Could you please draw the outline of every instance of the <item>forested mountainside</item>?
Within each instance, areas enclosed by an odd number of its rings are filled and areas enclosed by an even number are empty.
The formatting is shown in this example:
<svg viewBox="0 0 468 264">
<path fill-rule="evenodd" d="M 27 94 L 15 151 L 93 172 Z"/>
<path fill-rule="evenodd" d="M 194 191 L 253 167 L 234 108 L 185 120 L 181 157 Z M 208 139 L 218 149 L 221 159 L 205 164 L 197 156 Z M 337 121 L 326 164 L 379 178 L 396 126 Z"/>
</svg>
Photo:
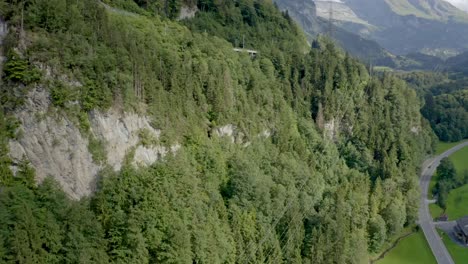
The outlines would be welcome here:
<svg viewBox="0 0 468 264">
<path fill-rule="evenodd" d="M 418 200 L 418 165 L 432 149 L 432 133 L 419 112 L 420 104 L 415 92 L 394 75 L 370 76 L 365 66 L 342 52 L 326 40 L 315 41 L 308 47 L 303 34 L 286 12 L 282 13 L 269 1 L 238 0 L 234 1 L 201 0 L 197 1 L 61 0 L 11 1 L 0 0 L 1 17 L 8 23 L 8 34 L 1 45 L 5 55 L 1 87 L 0 136 L 0 260 L 6 263 L 368 263 L 370 253 L 379 252 L 384 242 L 416 221 Z M 256 56 L 234 50 L 245 38 L 245 47 L 259 51 Z M 136 141 L 124 148 L 114 142 L 121 130 L 123 139 Z M 198 10 L 195 16 L 177 21 L 186 10 Z M 86 169 L 73 169 L 76 157 Z M 152 162 L 141 165 L 141 155 Z M 79 183 L 91 186 L 84 192 Z"/>
<path fill-rule="evenodd" d="M 468 137 L 468 90 L 460 90 L 453 92 L 440 94 L 435 96 L 431 93 L 428 93 L 425 98 L 426 99 L 426 103 L 422 109 L 422 113 L 430 122 L 435 132 L 441 140 L 454 142 L 459 141 Z"/>
<path fill-rule="evenodd" d="M 447 61 L 442 69 L 449 73 L 435 72 L 421 72 L 403 73 L 401 75 L 417 92 L 424 102 L 421 112 L 425 118 L 429 121 L 433 130 L 440 140 L 445 141 L 454 142 L 459 141 L 468 137 L 468 92 L 466 88 L 468 85 L 468 80 L 463 72 L 464 65 L 463 63 L 465 55 L 462 54 Z"/>
</svg>

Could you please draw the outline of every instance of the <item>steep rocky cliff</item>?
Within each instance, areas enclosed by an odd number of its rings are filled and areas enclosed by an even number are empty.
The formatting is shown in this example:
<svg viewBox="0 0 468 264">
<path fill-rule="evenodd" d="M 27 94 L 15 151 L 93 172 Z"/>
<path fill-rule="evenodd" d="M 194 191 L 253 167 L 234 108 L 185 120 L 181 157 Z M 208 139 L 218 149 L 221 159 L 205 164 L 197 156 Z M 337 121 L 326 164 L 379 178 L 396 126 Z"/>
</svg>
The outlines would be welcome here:
<svg viewBox="0 0 468 264">
<path fill-rule="evenodd" d="M 2 66 L 5 59 L 3 48 L 3 41 L 8 32 L 8 29 L 7 24 L 0 16 L 0 72 L 4 71 L 3 70 Z"/>
<path fill-rule="evenodd" d="M 37 87 L 28 94 L 25 104 L 17 109 L 14 114 L 21 124 L 19 129 L 20 133 L 18 139 L 10 140 L 9 145 L 12 159 L 18 164 L 23 159 L 28 160 L 35 169 L 38 182 L 44 180 L 47 176 L 51 176 L 58 181 L 68 195 L 76 199 L 89 195 L 93 192 L 100 170 L 106 166 L 110 166 L 113 170 L 119 171 L 127 155 L 133 164 L 148 166 L 170 153 L 174 153 L 180 148 L 178 144 L 166 147 L 156 143 L 151 145 L 142 145 L 140 135 L 142 131 L 146 131 L 146 137 L 151 137 L 157 140 L 160 135 L 160 131 L 155 129 L 151 126 L 148 118 L 132 113 L 120 112 L 116 110 L 110 110 L 105 112 L 94 110 L 89 115 L 91 138 L 95 138 L 105 155 L 103 162 L 96 161 L 90 149 L 90 137 L 82 133 L 76 123 L 71 121 L 65 114 L 52 107 L 49 93 L 44 89 Z"/>
</svg>

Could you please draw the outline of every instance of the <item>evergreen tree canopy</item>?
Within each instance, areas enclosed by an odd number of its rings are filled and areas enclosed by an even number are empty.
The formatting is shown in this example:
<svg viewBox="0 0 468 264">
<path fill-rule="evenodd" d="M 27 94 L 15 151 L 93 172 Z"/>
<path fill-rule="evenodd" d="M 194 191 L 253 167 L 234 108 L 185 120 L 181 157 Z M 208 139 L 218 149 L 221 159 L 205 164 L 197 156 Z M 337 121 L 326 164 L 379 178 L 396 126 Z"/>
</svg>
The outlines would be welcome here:
<svg viewBox="0 0 468 264">
<path fill-rule="evenodd" d="M 0 222 L 0 261 L 7 263 L 298 263 L 363 263 L 368 261 L 370 252 L 378 252 L 386 240 L 416 221 L 418 198 L 417 176 L 419 163 L 430 150 L 432 137 L 428 126 L 421 117 L 418 96 L 400 79 L 393 76 L 370 76 L 365 66 L 335 47 L 330 41 L 321 38 L 309 49 L 302 33 L 288 15 L 279 11 L 271 1 L 244 0 L 228 1 L 207 0 L 191 1 L 69 0 L 0 0 L 3 15 L 12 27 L 4 48 L 17 54 L 8 58 L 2 81 L 2 106 L 0 118 Z M 161 140 L 164 144 L 179 143 L 183 146 L 177 153 L 147 168 L 137 168 L 128 163 L 119 173 L 103 168 L 96 193 L 88 199 L 72 202 L 50 179 L 37 186 L 30 181 L 33 171 L 26 169 L 15 176 L 9 171 L 8 140 L 16 136 L 12 110 L 21 105 L 27 91 L 39 86 L 49 91 L 52 105 L 77 122 L 84 133 L 89 132 L 88 113 L 94 109 L 105 110 L 115 106 L 149 116 L 154 127 L 162 130 Z M 231 139 L 212 135 L 213 129 L 232 123 L 240 136 L 232 143 Z M 195 5 L 200 9 L 194 18 L 177 21 L 179 9 Z M 233 51 L 245 39 L 245 47 L 259 50 L 256 57 Z M 41 78 L 25 79 L 25 71 L 39 72 Z M 63 80 L 72 80 L 81 84 L 74 86 Z M 94 157 L 103 156 L 99 151 L 92 151 Z"/>
</svg>

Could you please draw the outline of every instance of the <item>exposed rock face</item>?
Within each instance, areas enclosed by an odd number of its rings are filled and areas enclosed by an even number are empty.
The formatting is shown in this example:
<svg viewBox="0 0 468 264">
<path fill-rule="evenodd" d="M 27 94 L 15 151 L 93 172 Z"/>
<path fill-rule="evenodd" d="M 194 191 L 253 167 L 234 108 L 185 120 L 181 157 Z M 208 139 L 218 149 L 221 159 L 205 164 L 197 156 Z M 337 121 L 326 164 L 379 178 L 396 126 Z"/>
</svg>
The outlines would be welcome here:
<svg viewBox="0 0 468 264">
<path fill-rule="evenodd" d="M 269 130 L 267 129 L 263 131 L 262 132 L 259 136 L 261 136 L 265 138 L 270 138 L 272 134 L 273 133 Z"/>
<path fill-rule="evenodd" d="M 92 193 L 95 189 L 98 174 L 102 166 L 95 163 L 88 149 L 89 142 L 88 137 L 81 134 L 79 128 L 66 117 L 58 113 L 51 114 L 49 92 L 39 87 L 30 92 L 24 105 L 16 111 L 15 115 L 21 123 L 22 136 L 17 140 L 9 141 L 10 155 L 15 162 L 26 158 L 36 170 L 37 181 L 40 182 L 50 175 L 59 182 L 65 192 L 72 198 L 79 199 Z M 151 126 L 148 118 L 132 113 L 122 113 L 112 110 L 107 112 L 94 111 L 90 114 L 91 134 L 104 142 L 107 164 L 117 171 L 121 169 L 125 157 L 131 150 L 135 150 L 133 164 L 148 166 L 159 160 L 170 153 L 175 153 L 181 146 L 177 144 L 171 147 L 157 146 L 141 146 L 139 134 L 143 129 L 153 138 L 158 139 L 161 132 Z"/>
<path fill-rule="evenodd" d="M 198 11 L 198 9 L 196 5 L 192 7 L 187 6 L 183 6 L 181 9 L 178 19 L 178 20 L 189 19 L 195 17 L 195 16 Z"/>
<path fill-rule="evenodd" d="M 48 93 L 43 89 L 39 88 L 32 91 L 26 99 L 25 105 L 15 113 L 16 116 L 22 124 L 23 136 L 17 141 L 12 140 L 9 145 L 10 149 L 10 154 L 13 160 L 20 160 L 26 158 L 36 170 L 37 181 L 41 181 L 48 176 L 54 177 L 71 197 L 75 199 L 88 195 L 93 191 L 95 180 L 100 167 L 93 162 L 92 156 L 88 150 L 88 140 L 82 136 L 78 128 L 69 120 L 63 117 L 53 117 L 47 114 L 50 103 Z"/>
<path fill-rule="evenodd" d="M 275 1 L 282 10 L 288 10 L 289 14 L 302 26 L 306 34 L 310 36 L 314 36 L 324 31 L 325 26 L 321 26 L 318 19 L 316 10 L 316 6 L 314 1 L 299 0 L 294 1 L 286 0 L 278 0 L 280 1 Z"/>
<path fill-rule="evenodd" d="M 7 23 L 0 17 L 0 45 L 2 44 L 3 38 L 7 35 L 8 31 Z"/>
<path fill-rule="evenodd" d="M 422 129 L 420 126 L 415 126 L 411 127 L 411 132 L 417 135 L 419 135 L 419 134 Z"/>
<path fill-rule="evenodd" d="M 245 137 L 244 133 L 240 132 L 238 128 L 231 124 L 230 124 L 220 127 L 214 129 L 214 134 L 219 137 L 226 137 L 230 138 L 232 143 L 240 144 L 244 143 L 244 137 Z"/>
<path fill-rule="evenodd" d="M 334 118 L 328 122 L 325 123 L 324 128 L 325 135 L 331 140 L 336 140 L 339 134 L 340 128 L 340 122 Z"/>
<path fill-rule="evenodd" d="M 174 154 L 182 147 L 178 144 L 176 144 L 168 148 L 161 146 L 146 147 L 144 146 L 138 146 L 136 150 L 135 149 L 134 162 L 133 164 L 139 166 L 148 166 L 159 160 L 169 154 Z"/>
<path fill-rule="evenodd" d="M 457 7 L 462 10 L 466 12 L 468 12 L 468 1 L 464 0 L 444 0 L 446 1 Z"/>
<path fill-rule="evenodd" d="M 251 145 L 251 143 L 248 139 L 245 134 L 239 131 L 239 128 L 232 124 L 228 124 L 223 126 L 215 128 L 213 130 L 214 135 L 218 137 L 225 137 L 229 139 L 230 139 L 231 143 L 243 145 L 245 147 L 247 147 Z M 266 139 L 270 138 L 272 136 L 273 132 L 268 129 L 263 130 L 263 131 L 256 135 L 257 138 Z M 171 151 L 174 152 L 174 150 Z"/>
<path fill-rule="evenodd" d="M 357 16 L 355 12 L 344 3 L 340 1 L 320 1 L 316 0 L 315 2 L 317 15 L 320 17 L 327 19 L 333 19 L 360 24 L 368 25 L 368 23 Z"/>
<path fill-rule="evenodd" d="M 224 137 L 228 137 L 232 138 L 232 140 L 233 144 L 235 140 L 234 138 L 235 132 L 237 128 L 233 125 L 232 124 L 228 124 L 228 125 L 223 126 L 215 129 L 215 133 L 217 136 Z"/>
<path fill-rule="evenodd" d="M 98 111 L 94 111 L 91 115 L 91 130 L 94 135 L 105 142 L 107 157 L 107 163 L 117 171 L 121 169 L 122 163 L 128 150 L 138 145 L 140 139 L 138 134 L 143 129 L 149 131 L 155 138 L 159 138 L 161 132 L 150 126 L 148 118 L 139 116 L 133 113 L 126 113 L 120 114 L 115 111 L 110 111 L 106 113 L 102 113 Z M 159 151 L 153 150 L 155 151 L 150 151 L 146 154 L 153 157 L 162 156 Z M 157 160 L 152 158 L 153 162 Z M 138 162 L 142 160 L 135 160 Z"/>
<path fill-rule="evenodd" d="M 6 22 L 0 17 L 0 73 L 3 72 L 3 68 L 2 66 L 5 59 L 3 52 L 3 41 L 6 36 L 8 33 L 8 26 Z"/>
</svg>

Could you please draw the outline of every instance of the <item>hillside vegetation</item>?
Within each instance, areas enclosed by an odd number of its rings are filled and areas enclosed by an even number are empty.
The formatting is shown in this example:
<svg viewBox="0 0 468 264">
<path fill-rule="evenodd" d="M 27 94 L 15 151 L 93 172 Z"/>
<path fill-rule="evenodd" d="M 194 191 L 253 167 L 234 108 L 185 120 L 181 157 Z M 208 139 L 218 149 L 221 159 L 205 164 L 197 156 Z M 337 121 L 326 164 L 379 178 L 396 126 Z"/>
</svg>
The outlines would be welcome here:
<svg viewBox="0 0 468 264">
<path fill-rule="evenodd" d="M 468 83 L 468 79 L 458 72 L 450 70 L 449 73 L 419 72 L 415 72 L 404 74 L 400 74 L 418 93 L 424 100 L 424 105 L 421 111 L 423 115 L 430 123 L 433 130 L 440 140 L 447 142 L 455 142 L 468 138 L 468 90 L 466 90 Z"/>
<path fill-rule="evenodd" d="M 106 6 L 96 0 L 47 0 L 25 1 L 0 0 L 1 14 L 10 24 L 10 32 L 5 41 L 6 61 L 1 85 L 0 146 L 0 263 L 364 263 L 368 262 L 368 252 L 378 252 L 385 241 L 416 221 L 418 210 L 418 167 L 424 156 L 431 151 L 432 134 L 419 113 L 420 106 L 416 93 L 394 76 L 371 77 L 362 64 L 343 53 L 326 40 L 314 41 L 309 49 L 302 33 L 286 12 L 282 13 L 269 1 L 238 0 L 152 1 L 108 0 Z M 22 106 L 32 89 L 45 89 L 50 95 L 54 108 L 76 122 L 84 134 L 89 134 L 89 115 L 94 109 L 106 110 L 113 108 L 148 115 L 154 127 L 162 130 L 161 141 L 169 145 L 177 141 L 183 146 L 178 152 L 147 168 L 138 168 L 129 163 L 117 173 L 104 165 L 94 196 L 77 201 L 70 200 L 51 177 L 38 185 L 33 182 L 34 170 L 24 158 L 15 177 L 9 168 L 12 163 L 8 157 L 8 139 L 21 136 L 21 125 L 14 120 L 14 110 Z M 180 8 L 194 4 L 200 10 L 193 19 L 176 21 Z M 234 139 L 216 136 L 213 129 L 230 124 L 235 128 Z M 232 51 L 245 36 L 246 47 L 260 51 L 256 57 Z"/>
<path fill-rule="evenodd" d="M 434 97 L 431 93 L 426 96 L 426 103 L 422 110 L 423 115 L 430 121 L 436 134 L 437 134 L 442 141 L 447 141 L 454 142 L 459 141 L 468 137 L 468 90 L 461 90 L 451 93 L 438 95 Z"/>
</svg>

